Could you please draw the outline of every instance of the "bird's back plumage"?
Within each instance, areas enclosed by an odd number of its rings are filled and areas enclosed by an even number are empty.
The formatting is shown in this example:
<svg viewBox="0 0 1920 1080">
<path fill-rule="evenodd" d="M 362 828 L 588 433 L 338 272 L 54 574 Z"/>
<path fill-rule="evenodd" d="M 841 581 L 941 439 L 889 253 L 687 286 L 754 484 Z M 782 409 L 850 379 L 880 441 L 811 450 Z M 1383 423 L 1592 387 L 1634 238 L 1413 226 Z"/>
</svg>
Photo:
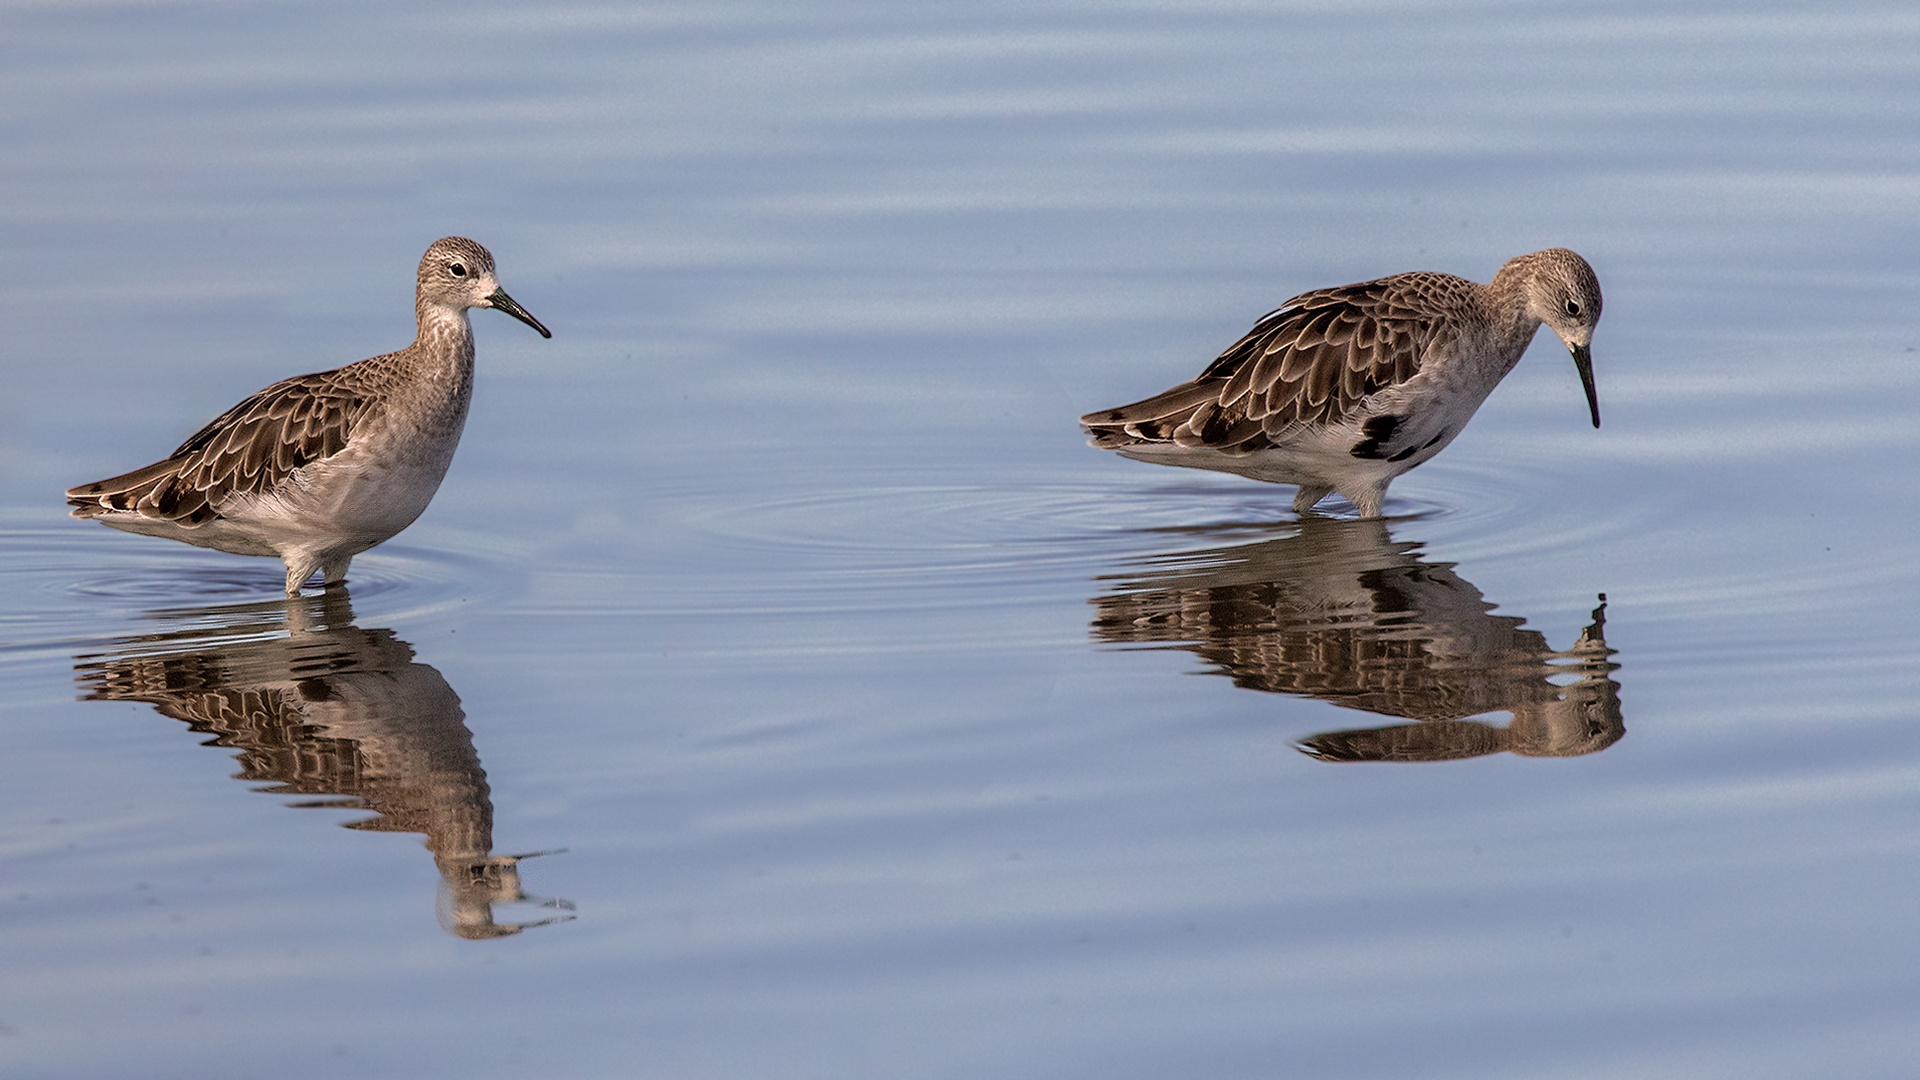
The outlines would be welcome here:
<svg viewBox="0 0 1920 1080">
<path fill-rule="evenodd" d="M 350 384 L 360 381 L 349 368 L 285 379 L 245 399 L 199 430 L 164 460 L 123 475 L 76 487 L 67 493 L 78 517 L 99 517 L 112 512 L 132 512 L 189 526 L 202 524 L 218 516 L 217 508 L 233 495 L 268 493 L 287 481 L 295 470 L 333 456 L 346 447 L 355 425 L 374 399 L 355 391 Z"/>
<path fill-rule="evenodd" d="M 1301 294 L 1267 315 L 1193 380 L 1133 404 L 1088 414 L 1081 421 L 1096 434 L 1096 445 L 1112 449 L 1135 442 L 1170 441 L 1183 446 L 1205 446 L 1232 455 L 1270 447 L 1294 425 L 1330 425 L 1352 416 L 1372 394 L 1410 380 L 1420 372 L 1423 353 L 1435 335 L 1434 320 L 1444 315 L 1467 282 L 1449 275 L 1419 273 Z"/>
</svg>

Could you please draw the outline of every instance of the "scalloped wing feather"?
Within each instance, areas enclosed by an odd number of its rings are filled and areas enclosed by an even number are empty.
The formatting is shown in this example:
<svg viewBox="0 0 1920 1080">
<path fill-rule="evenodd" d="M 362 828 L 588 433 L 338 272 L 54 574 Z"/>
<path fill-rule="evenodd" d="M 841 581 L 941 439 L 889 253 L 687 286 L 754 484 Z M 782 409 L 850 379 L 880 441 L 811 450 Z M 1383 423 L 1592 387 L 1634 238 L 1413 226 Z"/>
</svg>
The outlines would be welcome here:
<svg viewBox="0 0 1920 1080">
<path fill-rule="evenodd" d="M 1103 449 L 1145 442 L 1172 442 L 1185 446 L 1208 446 L 1229 453 L 1246 453 L 1272 445 L 1271 438 L 1298 424 L 1333 424 L 1354 413 L 1366 397 L 1415 377 L 1430 343 L 1429 321 L 1471 283 L 1446 275 L 1421 273 L 1314 291 L 1297 296 L 1264 317 L 1193 380 L 1137 403 L 1088 414 L 1080 419 Z"/>
<path fill-rule="evenodd" d="M 218 517 L 220 504 L 236 493 L 254 494 L 270 491 L 299 468 L 341 452 L 371 400 L 335 379 L 309 375 L 281 381 L 243 400 L 191 436 L 165 460 L 126 474 L 68 490 L 68 499 L 86 517 L 119 510 L 196 526 Z"/>
</svg>

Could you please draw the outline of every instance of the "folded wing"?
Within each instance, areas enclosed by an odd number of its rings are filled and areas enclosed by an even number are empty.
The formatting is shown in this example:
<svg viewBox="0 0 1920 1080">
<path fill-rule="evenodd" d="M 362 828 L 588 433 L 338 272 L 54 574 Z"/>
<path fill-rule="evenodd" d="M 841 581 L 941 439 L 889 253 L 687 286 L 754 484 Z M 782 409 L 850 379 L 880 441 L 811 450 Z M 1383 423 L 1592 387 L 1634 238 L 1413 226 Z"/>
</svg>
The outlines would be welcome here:
<svg viewBox="0 0 1920 1080">
<path fill-rule="evenodd" d="M 132 512 L 189 526 L 202 524 L 219 516 L 219 508 L 231 495 L 268 493 L 299 468 L 339 453 L 347 445 L 355 425 L 367 411 L 368 399 L 333 380 L 302 376 L 277 383 L 247 398 L 191 436 L 165 460 L 122 475 L 68 489 L 67 497 L 77 517 L 97 517 L 116 512 Z"/>
<path fill-rule="evenodd" d="M 1303 294 L 1265 317 L 1191 381 L 1132 404 L 1086 414 L 1080 421 L 1095 437 L 1094 445 L 1108 449 L 1149 442 L 1208 447 L 1232 455 L 1264 449 L 1295 425 L 1333 425 L 1355 412 L 1368 396 L 1416 376 L 1428 346 L 1422 309 L 1408 301 L 1406 282 L 1391 278 Z"/>
</svg>

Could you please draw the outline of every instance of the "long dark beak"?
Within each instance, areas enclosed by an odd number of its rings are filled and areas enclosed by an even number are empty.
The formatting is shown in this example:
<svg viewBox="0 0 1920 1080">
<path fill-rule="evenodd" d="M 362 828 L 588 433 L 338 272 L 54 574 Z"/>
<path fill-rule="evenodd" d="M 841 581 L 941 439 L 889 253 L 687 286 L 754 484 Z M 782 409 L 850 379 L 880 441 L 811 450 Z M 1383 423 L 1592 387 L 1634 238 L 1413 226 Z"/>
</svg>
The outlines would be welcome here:
<svg viewBox="0 0 1920 1080">
<path fill-rule="evenodd" d="M 1589 406 L 1593 425 L 1596 429 L 1600 427 L 1600 419 L 1594 377 L 1592 371 L 1590 351 L 1588 345 L 1576 345 L 1569 348 L 1582 383 Z"/>
<path fill-rule="evenodd" d="M 501 289 L 497 289 L 486 297 L 491 307 L 504 312 L 535 329 L 544 338 L 550 339 L 552 335 L 549 330 Z M 1588 374 L 1589 395 L 1591 399 L 1591 378 Z"/>
</svg>

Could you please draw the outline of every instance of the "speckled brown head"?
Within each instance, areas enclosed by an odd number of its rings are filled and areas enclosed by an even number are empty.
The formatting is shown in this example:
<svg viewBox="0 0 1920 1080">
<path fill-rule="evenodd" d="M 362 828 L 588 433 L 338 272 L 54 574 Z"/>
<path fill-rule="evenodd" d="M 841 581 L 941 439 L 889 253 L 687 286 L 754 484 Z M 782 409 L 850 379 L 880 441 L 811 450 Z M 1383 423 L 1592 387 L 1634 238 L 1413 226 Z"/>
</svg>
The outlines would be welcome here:
<svg viewBox="0 0 1920 1080">
<path fill-rule="evenodd" d="M 1577 253 L 1560 247 L 1517 257 L 1504 266 L 1495 281 L 1518 273 L 1527 301 L 1527 315 L 1546 325 L 1559 337 L 1572 356 L 1588 401 L 1593 427 L 1601 426 L 1589 344 L 1603 307 L 1601 289 L 1592 267 Z"/>
<path fill-rule="evenodd" d="M 416 302 L 417 312 L 424 317 L 432 310 L 457 313 L 476 307 L 500 310 L 527 324 L 546 338 L 551 338 L 551 332 L 501 289 L 496 279 L 493 258 L 486 248 L 474 241 L 461 237 L 445 237 L 432 244 L 423 257 L 418 268 Z"/>
</svg>

